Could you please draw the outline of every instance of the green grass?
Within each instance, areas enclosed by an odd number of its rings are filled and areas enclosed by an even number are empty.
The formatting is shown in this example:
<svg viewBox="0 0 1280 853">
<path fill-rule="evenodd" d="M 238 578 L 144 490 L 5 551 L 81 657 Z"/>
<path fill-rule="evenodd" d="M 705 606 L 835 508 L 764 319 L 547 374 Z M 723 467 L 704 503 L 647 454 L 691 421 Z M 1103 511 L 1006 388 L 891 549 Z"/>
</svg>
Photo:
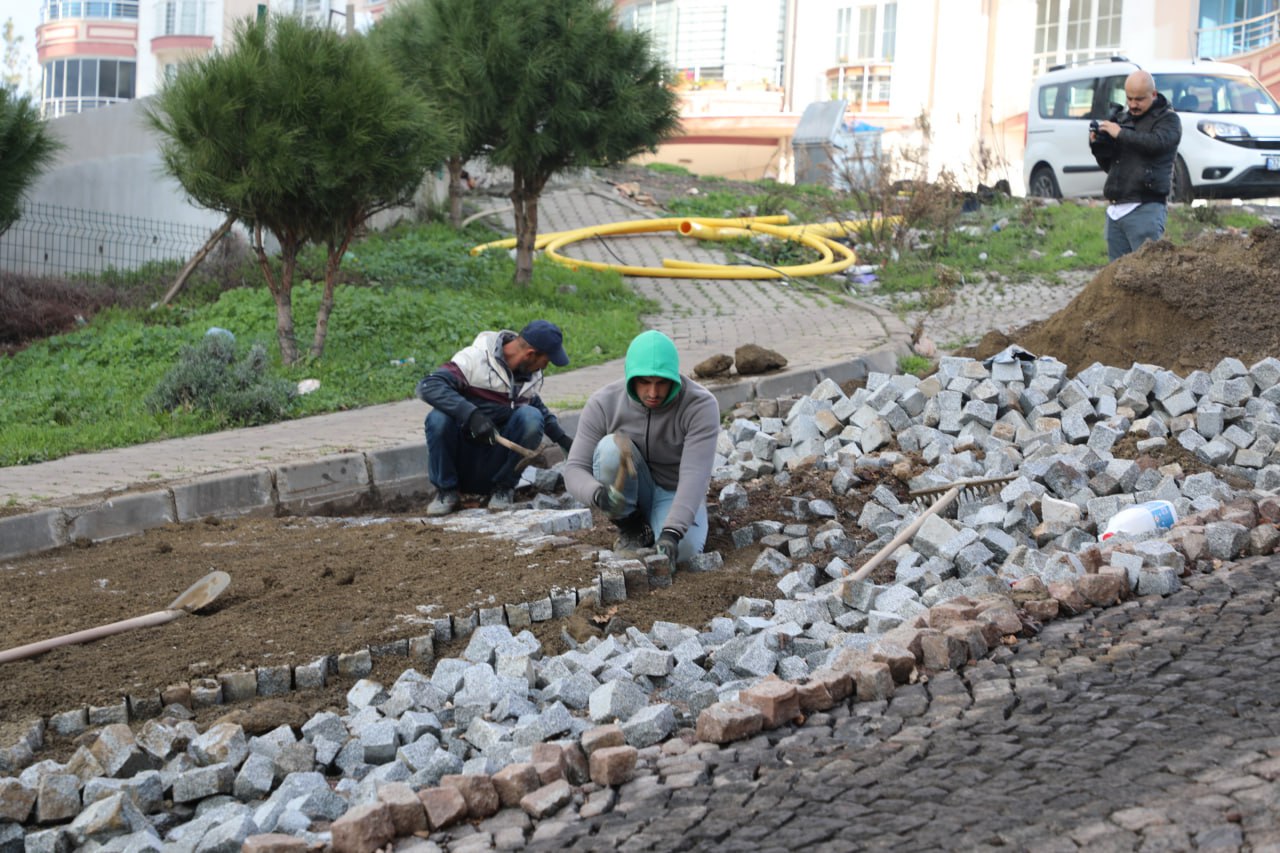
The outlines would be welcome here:
<svg viewBox="0 0 1280 853">
<path fill-rule="evenodd" d="M 899 373 L 904 374 L 910 374 L 923 377 L 929 373 L 933 368 L 933 363 L 929 358 L 914 354 L 899 357 L 897 364 Z"/>
<path fill-rule="evenodd" d="M 870 258 L 866 261 L 883 263 L 877 273 L 882 293 L 919 293 L 927 308 L 930 290 L 970 281 L 992 270 L 1015 282 L 1038 277 L 1053 278 L 1059 271 L 1100 268 L 1108 262 L 1105 238 L 1105 208 L 1101 205 L 1081 204 L 1068 200 L 1056 205 L 1041 207 L 1016 198 L 961 216 L 946 245 L 936 245 L 925 251 L 900 253 L 898 259 Z M 1249 228 L 1266 222 L 1257 216 L 1221 207 L 1195 208 L 1179 205 L 1171 208 L 1165 237 L 1176 243 L 1185 243 L 1198 234 L 1217 227 Z"/>
<path fill-rule="evenodd" d="M 210 326 L 232 330 L 241 349 L 261 341 L 271 354 L 270 373 L 288 380 L 319 379 L 320 390 L 291 401 L 289 418 L 412 398 L 417 381 L 486 329 L 519 328 L 530 319 L 545 317 L 561 325 L 573 368 L 618 358 L 641 328 L 638 317 L 653 308 L 612 273 L 576 272 L 550 264 L 537 264 L 532 285 L 517 291 L 511 283 L 512 264 L 504 251 L 472 258 L 466 250 L 479 241 L 474 231 L 462 236 L 443 226 L 421 226 L 370 239 L 353 248 L 352 273 L 373 284 L 337 288 L 323 357 L 284 368 L 279 361 L 274 303 L 265 286 L 229 290 L 210 303 L 191 298 L 176 307 L 154 311 L 107 310 L 76 331 L 46 339 L 0 362 L 0 466 L 39 462 L 67 455 L 214 431 L 227 425 L 216 416 L 195 410 L 152 414 L 143 402 L 177 360 L 182 348 L 198 342 Z M 293 314 L 299 352 L 309 350 L 322 286 L 306 281 L 293 289 Z"/>
</svg>

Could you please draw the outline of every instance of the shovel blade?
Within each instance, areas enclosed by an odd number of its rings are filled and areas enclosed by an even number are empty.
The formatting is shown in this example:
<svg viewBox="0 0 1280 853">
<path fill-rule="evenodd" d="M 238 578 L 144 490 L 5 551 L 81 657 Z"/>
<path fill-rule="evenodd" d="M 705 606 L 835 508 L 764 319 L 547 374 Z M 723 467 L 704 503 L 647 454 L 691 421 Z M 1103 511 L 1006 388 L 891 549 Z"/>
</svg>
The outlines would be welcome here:
<svg viewBox="0 0 1280 853">
<path fill-rule="evenodd" d="M 190 613 L 205 607 L 217 598 L 227 587 L 231 580 L 229 574 L 223 571 L 214 571 L 200 579 L 175 599 L 168 608 L 172 610 L 180 610 Z"/>
</svg>

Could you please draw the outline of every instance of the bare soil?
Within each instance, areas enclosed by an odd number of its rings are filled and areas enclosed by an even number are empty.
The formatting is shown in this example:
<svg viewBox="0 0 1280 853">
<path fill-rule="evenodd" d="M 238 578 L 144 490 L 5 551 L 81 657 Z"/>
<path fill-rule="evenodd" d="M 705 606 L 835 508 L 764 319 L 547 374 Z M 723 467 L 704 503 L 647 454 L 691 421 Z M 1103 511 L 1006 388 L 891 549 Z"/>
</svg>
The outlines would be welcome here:
<svg viewBox="0 0 1280 853">
<path fill-rule="evenodd" d="M 991 332 L 974 347 L 957 353 L 983 359 L 1014 343 L 1035 354 L 1055 356 L 1074 374 L 1095 362 L 1123 367 L 1136 363 L 1155 364 L 1183 375 L 1195 370 L 1210 370 L 1224 357 L 1237 357 L 1247 366 L 1266 356 L 1280 356 L 1280 316 L 1273 309 L 1280 295 L 1280 230 L 1261 226 L 1242 236 L 1231 234 L 1207 234 L 1181 246 L 1165 240 L 1146 244 L 1138 251 L 1104 267 L 1070 304 L 1048 319 L 1007 334 Z"/>
<path fill-rule="evenodd" d="M 35 658 L 0 665 L 0 746 L 14 742 L 20 722 L 76 708 L 111 705 L 127 695 L 148 696 L 174 683 L 267 665 L 295 664 L 430 633 L 427 618 L 540 598 L 555 588 L 583 587 L 595 579 L 595 555 L 614 541 L 613 527 L 600 515 L 595 526 L 523 553 L 511 540 L 446 530 L 421 518 L 424 506 L 409 506 L 380 524 L 345 524 L 331 518 L 261 518 L 167 525 L 134 537 L 82 547 L 73 546 L 0 565 L 2 645 L 8 648 L 161 610 L 190 585 L 214 569 L 228 572 L 232 585 L 206 609 L 160 626 L 130 631 L 87 644 L 62 647 Z M 758 519 L 786 520 L 785 498 L 802 495 L 833 500 L 849 530 L 874 482 L 842 497 L 832 494 L 829 473 L 794 473 L 787 485 L 759 482 L 750 487 L 749 509 L 728 517 L 712 505 L 713 529 L 707 547 L 724 555 L 725 567 L 706 573 L 677 572 L 672 587 L 534 626 L 546 654 L 560 653 L 572 642 L 632 625 L 647 631 L 658 620 L 702 627 L 740 596 L 778 598 L 774 576 L 749 571 L 761 547 L 731 548 L 730 531 Z M 253 728 L 291 723 L 327 706 L 342 709 L 349 682 L 338 679 L 325 689 L 205 711 L 206 719 L 233 711 L 254 719 Z M 374 677 L 389 681 L 414 663 L 401 656 L 377 657 Z M 460 643 L 436 650 L 439 657 L 461 652 Z M 905 495 L 905 486 L 890 477 L 889 484 Z"/>
</svg>

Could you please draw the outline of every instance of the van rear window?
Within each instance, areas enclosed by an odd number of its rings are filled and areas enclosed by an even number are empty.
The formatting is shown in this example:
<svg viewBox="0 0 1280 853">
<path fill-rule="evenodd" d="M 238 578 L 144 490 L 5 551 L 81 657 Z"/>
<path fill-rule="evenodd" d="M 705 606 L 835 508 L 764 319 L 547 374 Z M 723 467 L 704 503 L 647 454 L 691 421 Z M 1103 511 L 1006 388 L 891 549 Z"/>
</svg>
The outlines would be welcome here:
<svg viewBox="0 0 1280 853">
<path fill-rule="evenodd" d="M 1092 108 L 1096 79 L 1090 78 L 1071 82 L 1044 86 L 1040 89 L 1038 108 L 1039 114 L 1042 118 L 1057 119 L 1088 118 Z"/>
</svg>

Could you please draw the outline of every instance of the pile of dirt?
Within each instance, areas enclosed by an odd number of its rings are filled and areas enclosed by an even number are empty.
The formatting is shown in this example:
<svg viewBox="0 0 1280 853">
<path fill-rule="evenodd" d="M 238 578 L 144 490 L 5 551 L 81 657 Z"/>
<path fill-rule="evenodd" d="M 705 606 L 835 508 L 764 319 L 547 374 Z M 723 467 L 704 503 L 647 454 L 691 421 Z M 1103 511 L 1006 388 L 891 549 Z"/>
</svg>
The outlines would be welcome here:
<svg viewBox="0 0 1280 853">
<path fill-rule="evenodd" d="M 1195 370 L 1211 370 L 1223 357 L 1236 357 L 1247 365 L 1267 356 L 1280 356 L 1280 318 L 1270 310 L 1280 296 L 1280 230 L 1261 226 L 1245 234 L 1208 234 L 1182 246 L 1166 241 L 1153 242 L 1103 268 L 1070 304 L 1047 320 L 1006 334 L 991 332 L 974 347 L 957 353 L 983 359 L 1014 343 L 1033 353 L 1059 358 L 1073 374 L 1095 362 L 1122 367 L 1135 363 L 1155 364 L 1183 375 Z"/>
<path fill-rule="evenodd" d="M 748 197 L 768 194 L 768 185 L 755 182 L 720 178 L 704 179 L 697 175 L 649 168 L 633 164 L 623 164 L 614 166 L 593 168 L 592 172 L 597 179 L 614 187 L 619 194 L 645 206 L 667 209 L 672 201 L 694 194 L 715 191 L 729 192 Z M 733 213 L 746 215 L 746 210 Z"/>
</svg>

